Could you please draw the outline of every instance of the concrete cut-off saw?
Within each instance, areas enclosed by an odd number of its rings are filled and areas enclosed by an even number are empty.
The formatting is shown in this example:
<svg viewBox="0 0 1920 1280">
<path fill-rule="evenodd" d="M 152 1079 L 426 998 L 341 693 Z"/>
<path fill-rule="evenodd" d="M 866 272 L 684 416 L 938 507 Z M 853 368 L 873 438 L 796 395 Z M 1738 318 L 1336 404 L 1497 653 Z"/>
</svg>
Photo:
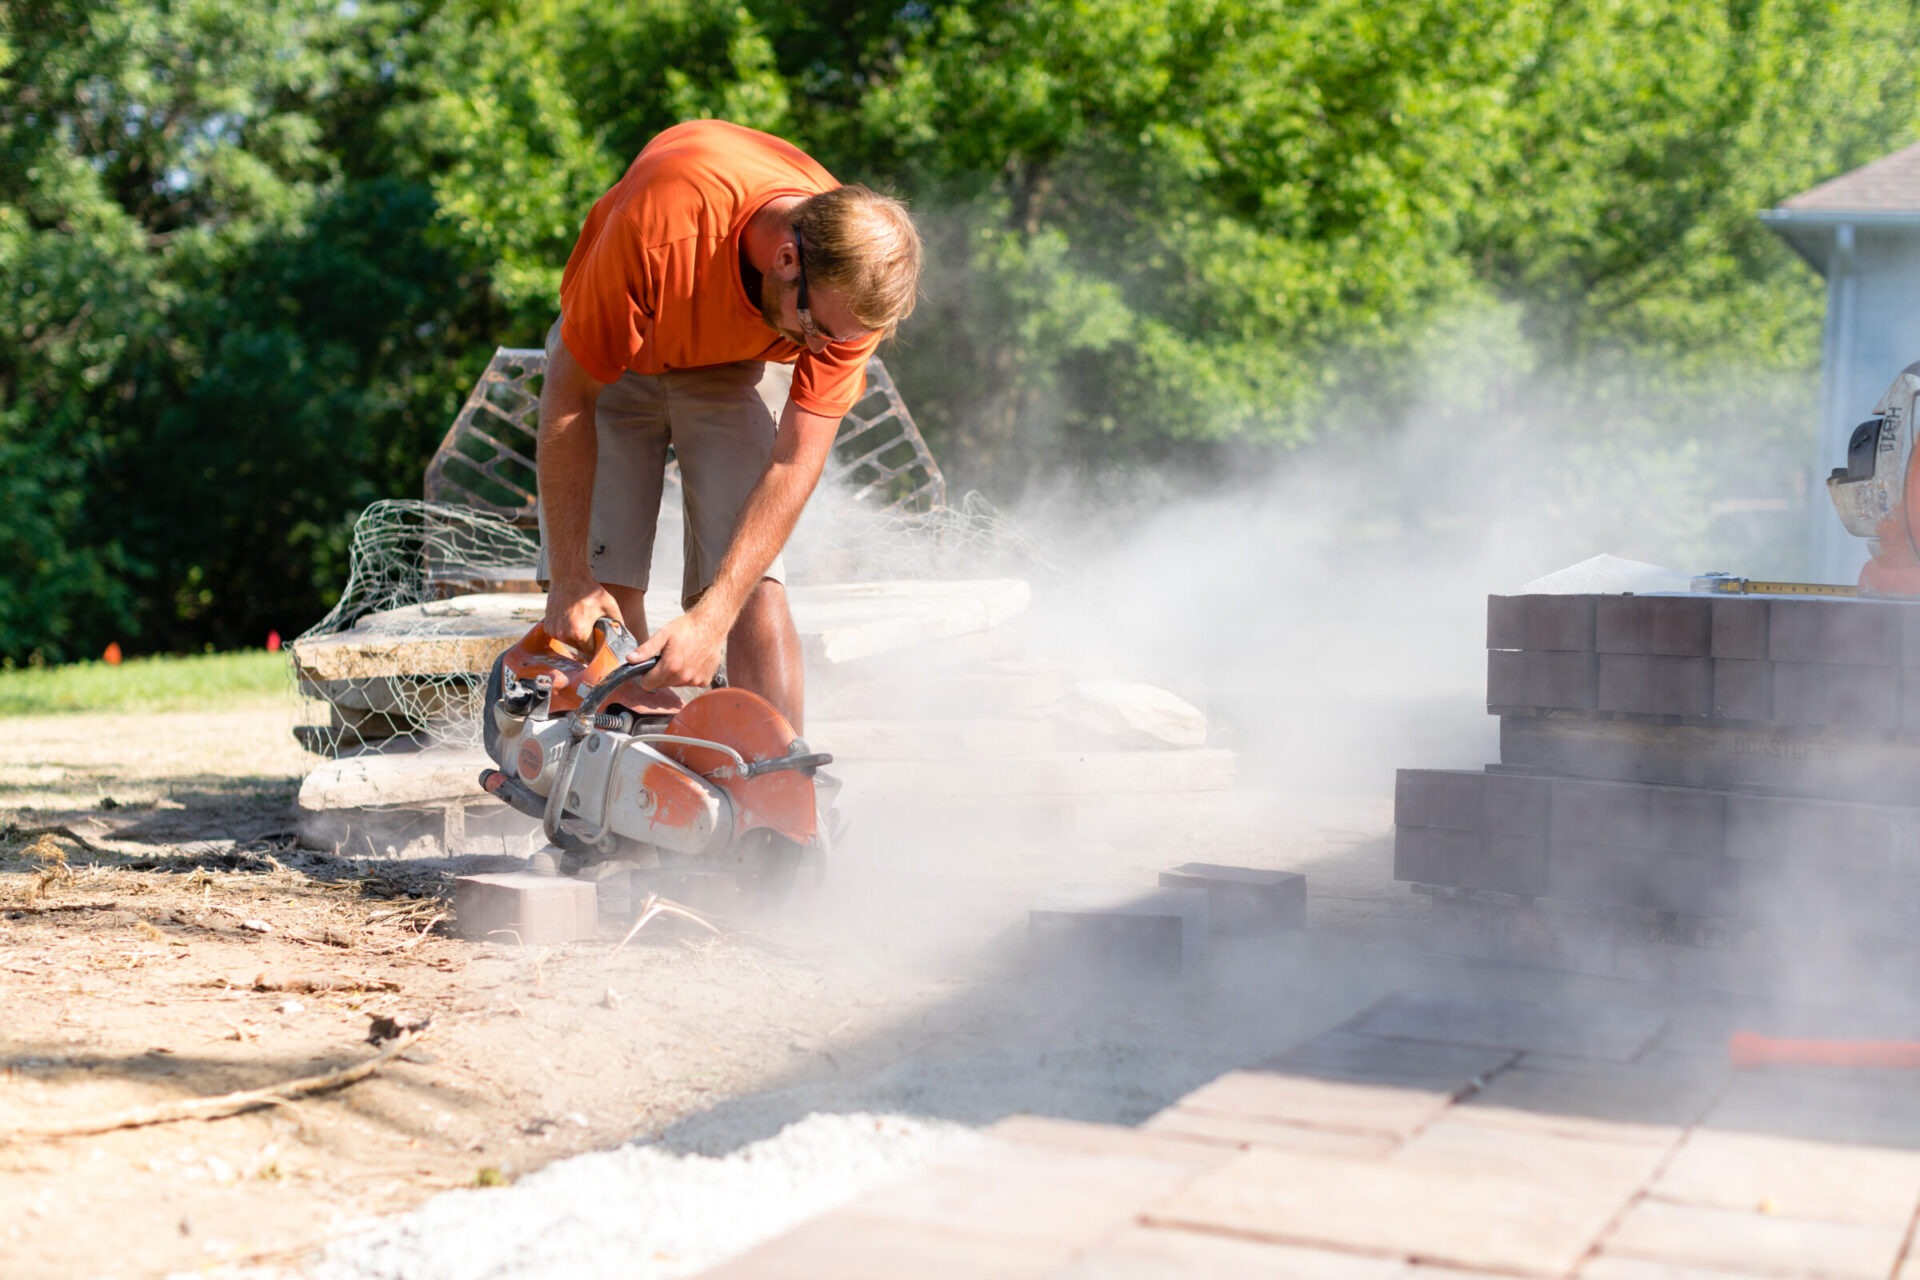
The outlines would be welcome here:
<svg viewBox="0 0 1920 1280">
<path fill-rule="evenodd" d="M 746 905 L 773 905 L 785 897 L 803 866 L 823 867 L 829 838 L 823 814 L 839 784 L 818 771 L 832 756 L 813 751 L 769 701 L 744 689 L 719 686 L 684 700 L 675 692 L 641 687 L 658 659 L 625 664 L 636 643 L 621 624 L 605 617 L 596 623 L 586 653 L 556 641 L 538 624 L 495 661 L 486 687 L 482 712 L 482 742 L 498 768 L 482 772 L 484 790 L 541 822 L 561 872 L 577 875 L 594 863 L 625 862 L 672 879 L 725 877 Z"/>
</svg>

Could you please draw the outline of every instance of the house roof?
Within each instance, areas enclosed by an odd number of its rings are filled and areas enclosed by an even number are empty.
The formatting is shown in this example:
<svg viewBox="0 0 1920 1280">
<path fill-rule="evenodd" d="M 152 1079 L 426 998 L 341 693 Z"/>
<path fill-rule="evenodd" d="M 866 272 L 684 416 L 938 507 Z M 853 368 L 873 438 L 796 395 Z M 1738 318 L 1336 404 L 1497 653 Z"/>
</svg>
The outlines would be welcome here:
<svg viewBox="0 0 1920 1280">
<path fill-rule="evenodd" d="M 1849 237 L 1846 227 L 1920 228 L 1920 143 L 1916 143 L 1783 201 L 1776 207 L 1758 216 L 1821 274 L 1828 275 L 1838 236 Z"/>
<path fill-rule="evenodd" d="M 1779 209 L 1811 213 L 1920 213 L 1920 143 L 1916 143 L 1783 201 Z"/>
</svg>

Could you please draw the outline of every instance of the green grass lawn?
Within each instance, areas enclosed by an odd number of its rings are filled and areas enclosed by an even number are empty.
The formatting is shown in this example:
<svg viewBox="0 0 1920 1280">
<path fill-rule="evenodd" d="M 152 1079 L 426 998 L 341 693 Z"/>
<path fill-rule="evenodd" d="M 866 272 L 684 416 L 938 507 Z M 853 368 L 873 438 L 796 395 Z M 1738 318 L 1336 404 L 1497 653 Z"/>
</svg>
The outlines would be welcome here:
<svg viewBox="0 0 1920 1280">
<path fill-rule="evenodd" d="M 259 650 L 205 655 L 134 658 L 116 666 L 97 661 L 49 667 L 0 670 L 0 717 L 69 712 L 150 712 L 229 709 L 289 694 L 288 654 Z"/>
</svg>

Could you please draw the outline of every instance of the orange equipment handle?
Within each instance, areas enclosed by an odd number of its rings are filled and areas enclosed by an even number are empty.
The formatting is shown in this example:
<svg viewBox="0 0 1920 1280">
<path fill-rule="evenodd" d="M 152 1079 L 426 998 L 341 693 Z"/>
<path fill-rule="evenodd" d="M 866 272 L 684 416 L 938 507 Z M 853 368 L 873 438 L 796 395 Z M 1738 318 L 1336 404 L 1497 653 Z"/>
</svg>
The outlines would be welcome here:
<svg viewBox="0 0 1920 1280">
<path fill-rule="evenodd" d="M 1844 1068 L 1920 1069 L 1920 1041 L 1864 1041 L 1775 1038 L 1749 1032 L 1735 1032 L 1729 1041 L 1729 1054 L 1734 1068 L 1780 1065 Z"/>
</svg>

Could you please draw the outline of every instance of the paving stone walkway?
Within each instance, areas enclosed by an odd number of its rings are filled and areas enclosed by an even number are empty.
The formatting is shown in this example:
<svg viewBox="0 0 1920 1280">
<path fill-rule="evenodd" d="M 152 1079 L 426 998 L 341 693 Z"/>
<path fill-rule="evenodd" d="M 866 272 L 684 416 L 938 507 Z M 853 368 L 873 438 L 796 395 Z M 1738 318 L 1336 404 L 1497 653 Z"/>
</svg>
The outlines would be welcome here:
<svg viewBox="0 0 1920 1280">
<path fill-rule="evenodd" d="M 964 1277 L 1142 1280 L 1161 1277 L 1445 1280 L 1457 1276 L 1579 1277 L 1583 1280 L 1727 1280 L 1728 1276 L 1920 1280 L 1912 1237 L 1920 1198 L 1920 1078 L 1912 1074 L 1729 1070 L 1712 1041 L 1652 1012 L 1394 992 L 1346 1023 L 1266 1063 L 1220 1076 L 1134 1128 L 1023 1116 L 993 1125 L 986 1148 L 814 1220 L 706 1274 L 727 1280 L 941 1280 Z"/>
</svg>

